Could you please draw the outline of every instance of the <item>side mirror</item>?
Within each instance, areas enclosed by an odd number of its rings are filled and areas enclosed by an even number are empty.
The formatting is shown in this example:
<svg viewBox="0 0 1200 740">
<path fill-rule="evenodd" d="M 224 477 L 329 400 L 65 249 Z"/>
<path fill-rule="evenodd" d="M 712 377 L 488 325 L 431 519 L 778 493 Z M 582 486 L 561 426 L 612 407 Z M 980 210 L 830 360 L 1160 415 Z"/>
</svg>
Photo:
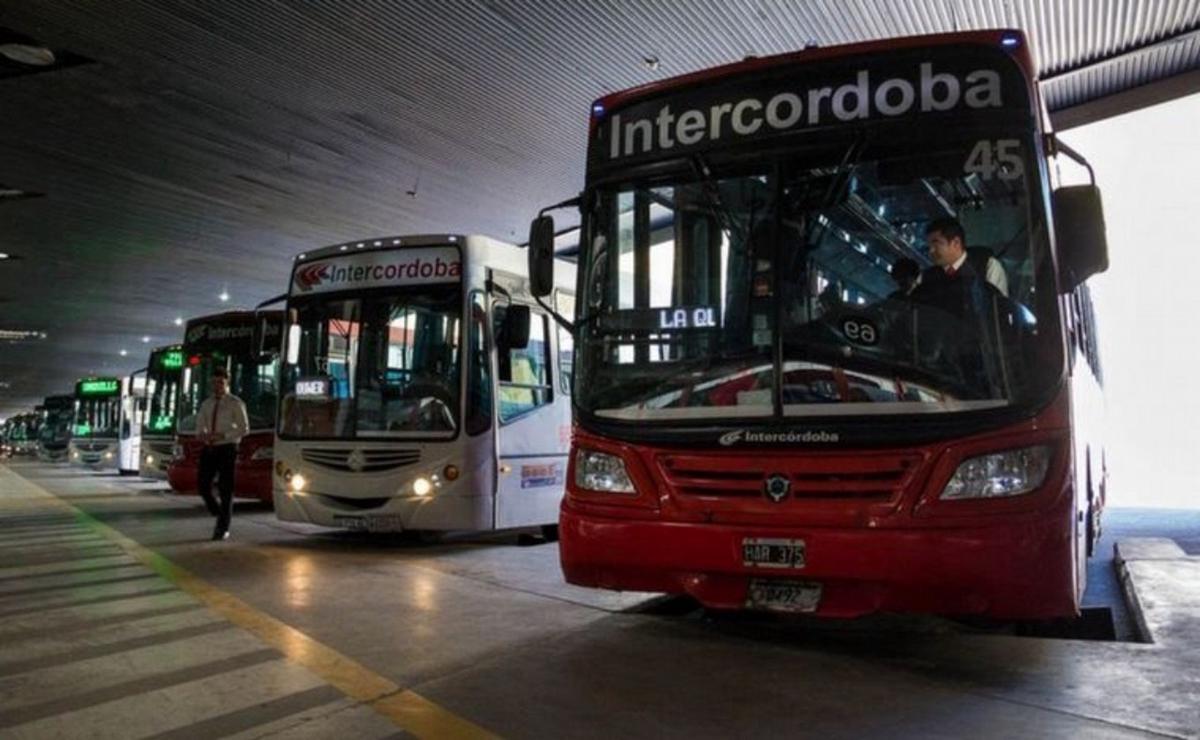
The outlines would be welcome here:
<svg viewBox="0 0 1200 740">
<path fill-rule="evenodd" d="M 530 307 L 522 305 L 508 305 L 505 310 L 504 318 L 498 343 L 505 351 L 513 349 L 525 349 L 528 345 L 530 337 L 531 319 Z"/>
<path fill-rule="evenodd" d="M 254 322 L 252 340 L 257 362 L 261 363 L 268 362 L 279 354 L 281 339 L 280 335 L 281 327 L 278 317 L 263 313 L 257 313 Z"/>
<path fill-rule="evenodd" d="M 1071 292 L 1091 276 L 1106 271 L 1109 263 L 1108 258 L 1106 234 L 1100 191 L 1095 185 L 1079 185 L 1059 188 L 1053 194 L 1053 203 L 1060 284 L 1062 292 Z"/>
<path fill-rule="evenodd" d="M 542 215 L 531 222 L 528 250 L 528 273 L 531 294 L 538 298 L 545 297 L 554 290 L 554 252 L 555 230 L 553 217 Z"/>
</svg>

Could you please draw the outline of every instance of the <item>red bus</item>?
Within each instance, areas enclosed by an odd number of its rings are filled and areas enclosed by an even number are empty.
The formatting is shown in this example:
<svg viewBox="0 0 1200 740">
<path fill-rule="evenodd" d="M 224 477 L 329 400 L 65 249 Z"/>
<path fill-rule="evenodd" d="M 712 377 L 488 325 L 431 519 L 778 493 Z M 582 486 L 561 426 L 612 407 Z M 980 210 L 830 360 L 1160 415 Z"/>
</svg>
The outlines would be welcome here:
<svg viewBox="0 0 1200 740">
<path fill-rule="evenodd" d="M 235 496 L 272 503 L 273 438 L 278 397 L 277 384 L 283 312 L 275 311 L 231 311 L 192 319 L 187 322 L 182 350 L 184 359 L 176 405 L 176 439 L 174 455 L 167 471 L 170 488 L 181 493 L 196 493 L 200 445 L 195 439 L 196 411 L 211 392 L 211 374 L 215 367 L 223 367 L 229 372 L 231 392 L 246 404 L 251 431 L 239 444 L 235 472 Z"/>
<path fill-rule="evenodd" d="M 1108 267 L 1103 220 L 1096 184 L 1052 186 L 1058 161 L 1087 162 L 1049 135 L 1026 40 L 1019 32 L 1001 30 L 887 40 L 748 60 L 602 97 L 592 107 L 585 190 L 579 198 L 545 209 L 531 227 L 529 269 L 534 294 L 546 293 L 555 227 L 546 210 L 576 205 L 581 211 L 572 451 L 560 521 L 562 568 L 569 583 L 592 587 L 688 594 L 710 608 L 775 610 L 847 617 L 882 611 L 1040 619 L 1077 615 L 1105 496 L 1099 363 L 1086 279 Z"/>
</svg>

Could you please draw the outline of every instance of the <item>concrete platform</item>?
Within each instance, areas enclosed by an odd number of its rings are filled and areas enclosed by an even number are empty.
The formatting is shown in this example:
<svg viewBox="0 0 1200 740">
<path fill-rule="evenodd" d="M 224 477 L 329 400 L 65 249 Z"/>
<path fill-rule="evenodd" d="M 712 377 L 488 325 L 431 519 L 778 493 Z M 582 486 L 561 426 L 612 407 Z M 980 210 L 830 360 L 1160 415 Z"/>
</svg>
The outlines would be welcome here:
<svg viewBox="0 0 1200 740">
<path fill-rule="evenodd" d="M 7 737 L 529 737 L 1006 737 L 1200 737 L 1200 657 L 1191 623 L 1165 615 L 1180 608 L 1200 614 L 1200 603 L 1160 598 L 1165 580 L 1200 584 L 1188 558 L 1134 559 L 1134 553 L 1166 553 L 1143 544 L 1123 544 L 1122 566 L 1146 613 L 1152 643 L 1036 639 L 974 629 L 937 619 L 883 618 L 846 623 L 639 613 L 653 597 L 576 589 L 560 582 L 555 544 L 523 545 L 515 535 L 453 537 L 434 547 L 279 523 L 261 505 L 238 506 L 232 540 L 210 543 L 211 521 L 196 500 L 164 493 L 158 485 L 34 464 L 0 467 L 0 736 Z"/>
</svg>

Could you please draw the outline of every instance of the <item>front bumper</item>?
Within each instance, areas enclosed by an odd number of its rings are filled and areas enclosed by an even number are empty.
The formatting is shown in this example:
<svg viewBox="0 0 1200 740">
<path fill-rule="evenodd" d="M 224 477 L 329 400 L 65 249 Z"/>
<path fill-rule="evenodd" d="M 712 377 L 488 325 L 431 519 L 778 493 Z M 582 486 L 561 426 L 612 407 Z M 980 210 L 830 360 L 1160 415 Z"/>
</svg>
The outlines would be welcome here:
<svg viewBox="0 0 1200 740">
<path fill-rule="evenodd" d="M 1077 609 L 1073 571 L 1071 511 L 1069 502 L 1041 516 L 998 521 L 993 517 L 955 527 L 872 529 L 799 527 L 774 528 L 755 525 L 704 524 L 607 517 L 582 513 L 565 501 L 560 515 L 561 563 L 567 582 L 582 586 L 690 595 L 709 608 L 745 609 L 750 578 L 780 578 L 821 583 L 823 591 L 816 615 L 849 618 L 879 611 L 963 615 L 974 614 L 1006 619 L 1040 619 L 1074 615 Z M 806 543 L 807 563 L 798 569 L 766 569 L 743 565 L 740 548 L 744 537 L 798 538 Z"/>
</svg>

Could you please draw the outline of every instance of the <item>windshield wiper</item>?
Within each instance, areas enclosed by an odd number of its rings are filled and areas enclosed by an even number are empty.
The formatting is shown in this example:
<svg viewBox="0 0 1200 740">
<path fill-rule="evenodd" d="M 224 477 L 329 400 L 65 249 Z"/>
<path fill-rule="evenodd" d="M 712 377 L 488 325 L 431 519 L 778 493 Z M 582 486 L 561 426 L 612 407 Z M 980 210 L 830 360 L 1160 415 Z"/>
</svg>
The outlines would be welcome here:
<svg viewBox="0 0 1200 740">
<path fill-rule="evenodd" d="M 731 244 L 736 243 L 734 239 L 734 220 L 731 212 L 725 204 L 721 195 L 719 187 L 706 160 L 702 155 L 697 154 L 689 158 L 689 164 L 701 185 L 710 210 L 717 218 L 727 238 Z M 752 199 L 747 228 L 753 224 L 753 207 L 754 203 Z"/>
<path fill-rule="evenodd" d="M 699 357 L 689 360 L 671 363 L 669 368 L 661 368 L 670 372 L 669 377 L 662 378 L 660 373 L 643 376 L 642 381 L 658 381 L 644 387 L 638 387 L 635 380 L 619 377 L 621 397 L 626 400 L 636 396 L 635 403 L 642 403 L 668 392 L 689 388 L 694 389 L 700 384 L 714 380 L 720 375 L 715 371 L 728 371 L 730 375 L 745 372 L 752 372 L 755 367 L 743 365 L 730 370 L 729 366 L 750 359 L 762 359 L 762 367 L 769 367 L 770 363 L 768 359 L 760 357 L 759 353 L 754 351 L 746 351 L 742 353 Z M 702 375 L 696 378 L 682 378 L 684 374 L 691 373 L 701 371 Z"/>
</svg>

